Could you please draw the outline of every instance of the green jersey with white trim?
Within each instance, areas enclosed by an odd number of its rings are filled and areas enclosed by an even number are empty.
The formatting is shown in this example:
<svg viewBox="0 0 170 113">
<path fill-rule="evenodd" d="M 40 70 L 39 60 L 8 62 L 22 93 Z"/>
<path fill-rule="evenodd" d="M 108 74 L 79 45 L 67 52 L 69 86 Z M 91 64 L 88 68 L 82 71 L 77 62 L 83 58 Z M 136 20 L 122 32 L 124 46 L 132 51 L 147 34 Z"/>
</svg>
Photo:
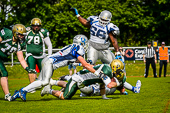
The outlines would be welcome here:
<svg viewBox="0 0 170 113">
<path fill-rule="evenodd" d="M 27 33 L 26 42 L 26 50 L 27 54 L 32 54 L 34 56 L 41 56 L 45 54 L 45 45 L 43 39 L 47 37 L 49 37 L 49 33 L 48 30 L 41 28 L 39 32 L 37 33 L 33 32 L 33 30 L 29 30 Z"/>
<path fill-rule="evenodd" d="M 3 58 L 4 59 L 8 57 L 11 53 L 22 50 L 23 48 L 23 46 L 18 42 L 13 42 L 13 35 L 11 30 L 7 28 L 3 28 L 0 32 L 0 36 L 2 39 L 1 43 L 0 44 L 0 58 Z"/>
</svg>

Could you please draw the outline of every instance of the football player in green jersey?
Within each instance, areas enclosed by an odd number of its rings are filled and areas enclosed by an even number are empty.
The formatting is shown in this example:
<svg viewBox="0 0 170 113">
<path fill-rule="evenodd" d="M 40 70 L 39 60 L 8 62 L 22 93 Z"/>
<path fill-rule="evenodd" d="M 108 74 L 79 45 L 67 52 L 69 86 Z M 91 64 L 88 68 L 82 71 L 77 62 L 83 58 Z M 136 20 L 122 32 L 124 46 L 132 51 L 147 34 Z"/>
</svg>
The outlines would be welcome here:
<svg viewBox="0 0 170 113">
<path fill-rule="evenodd" d="M 24 38 L 26 34 L 26 29 L 24 25 L 20 24 L 17 24 L 13 26 L 12 31 L 10 29 L 6 28 L 1 29 L 0 34 L 0 74 L 1 80 L 0 78 L 1 84 L 1 86 L 5 95 L 5 100 L 6 100 L 10 101 L 11 97 L 11 94 L 9 93 L 8 82 L 8 73 L 5 67 L 3 62 L 6 61 L 7 58 L 11 53 L 16 52 L 17 52 L 17 56 L 23 68 L 27 70 L 29 72 L 34 73 L 37 71 L 29 69 L 27 64 L 25 60 L 24 59 L 23 54 L 21 50 L 23 49 L 22 44 L 24 40 Z"/>
<path fill-rule="evenodd" d="M 46 87 L 42 90 L 41 95 L 42 96 L 44 96 L 46 94 L 52 94 L 52 95 L 57 97 L 61 99 L 71 99 L 74 94 L 75 94 L 77 90 L 95 83 L 99 83 L 100 85 L 100 92 L 103 99 L 111 99 L 106 97 L 105 86 L 105 84 L 108 88 L 112 88 L 120 86 L 120 85 L 124 78 L 126 81 L 126 78 L 123 73 L 118 73 L 117 76 L 113 77 L 112 70 L 110 66 L 106 64 L 100 64 L 102 65 L 97 65 L 93 67 L 97 72 L 99 72 L 101 73 L 97 76 L 87 70 L 84 69 L 77 73 L 73 75 L 72 76 L 68 81 L 69 82 L 65 85 L 64 81 L 56 81 L 55 85 L 62 86 L 62 87 L 64 86 L 65 87 L 65 91 L 63 92 L 51 89 L 50 87 Z M 114 81 L 112 80 L 113 78 L 114 80 Z"/>
<path fill-rule="evenodd" d="M 30 69 L 35 69 L 36 64 L 37 64 L 40 71 L 41 71 L 41 62 L 46 56 L 45 49 L 45 45 L 47 45 L 48 49 L 48 55 L 51 55 L 52 53 L 52 45 L 49 37 L 49 33 L 47 29 L 41 28 L 42 24 L 41 20 L 38 18 L 33 18 L 31 21 L 31 27 L 27 27 L 28 33 L 27 31 L 26 42 L 26 60 Z M 29 73 L 29 79 L 31 84 L 34 80 L 35 82 L 36 76 L 37 78 L 36 74 L 32 73 Z"/>
</svg>

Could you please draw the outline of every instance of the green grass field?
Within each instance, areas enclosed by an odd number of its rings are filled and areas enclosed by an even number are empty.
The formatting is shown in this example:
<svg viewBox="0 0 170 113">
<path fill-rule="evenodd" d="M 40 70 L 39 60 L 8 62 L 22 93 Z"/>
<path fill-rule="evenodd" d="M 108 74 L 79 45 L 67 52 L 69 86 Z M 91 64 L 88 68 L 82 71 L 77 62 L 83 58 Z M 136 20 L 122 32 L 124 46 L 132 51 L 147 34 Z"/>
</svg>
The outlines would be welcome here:
<svg viewBox="0 0 170 113">
<path fill-rule="evenodd" d="M 128 61 L 126 64 L 127 80 L 130 84 L 135 85 L 137 80 L 140 79 L 142 83 L 140 94 L 136 94 L 128 90 L 127 89 L 128 95 L 121 95 L 118 91 L 113 95 L 107 95 L 113 100 L 103 100 L 100 96 L 82 97 L 84 98 L 79 97 L 80 91 L 75 94 L 71 100 L 60 100 L 57 98 L 50 95 L 42 97 L 40 95 L 41 90 L 37 90 L 34 94 L 28 93 L 27 96 L 27 100 L 28 101 L 24 102 L 20 99 L 15 100 L 17 101 L 9 102 L 4 100 L 4 95 L 1 87 L 0 90 L 0 112 L 5 113 L 22 112 L 20 113 L 29 112 L 33 113 L 36 112 L 45 112 L 49 113 L 56 112 L 86 112 L 90 113 L 95 112 L 107 113 L 114 112 L 126 112 L 131 113 L 131 112 L 135 113 L 140 112 L 149 113 L 147 112 L 156 113 L 170 113 L 170 76 L 158 78 L 153 78 L 152 70 L 150 67 L 149 75 L 148 79 L 143 77 L 144 71 L 144 64 L 140 62 L 133 63 Z M 29 82 L 26 71 L 19 65 L 12 66 L 14 67 L 6 66 L 9 73 L 9 88 L 12 95 L 16 89 L 19 89 L 29 84 Z M 53 78 L 56 79 L 60 76 L 68 74 L 67 66 L 59 69 L 54 72 Z M 167 75 L 170 75 L 170 71 L 169 69 L 170 64 L 168 64 Z M 159 67 L 157 63 L 157 74 L 159 71 Z M 59 87 L 53 86 L 54 89 L 60 89 Z M 78 68 L 79 71 L 82 68 Z"/>
</svg>

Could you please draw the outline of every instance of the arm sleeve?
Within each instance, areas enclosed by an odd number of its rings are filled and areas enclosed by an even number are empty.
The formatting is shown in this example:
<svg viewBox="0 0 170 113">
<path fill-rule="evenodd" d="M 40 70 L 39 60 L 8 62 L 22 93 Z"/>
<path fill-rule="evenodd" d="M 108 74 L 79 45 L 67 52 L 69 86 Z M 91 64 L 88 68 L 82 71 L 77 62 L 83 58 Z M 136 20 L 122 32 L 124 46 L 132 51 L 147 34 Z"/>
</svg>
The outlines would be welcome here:
<svg viewBox="0 0 170 113">
<path fill-rule="evenodd" d="M 52 44 L 49 37 L 46 37 L 44 40 L 44 41 L 48 48 L 48 55 L 51 55 L 52 53 Z"/>
</svg>

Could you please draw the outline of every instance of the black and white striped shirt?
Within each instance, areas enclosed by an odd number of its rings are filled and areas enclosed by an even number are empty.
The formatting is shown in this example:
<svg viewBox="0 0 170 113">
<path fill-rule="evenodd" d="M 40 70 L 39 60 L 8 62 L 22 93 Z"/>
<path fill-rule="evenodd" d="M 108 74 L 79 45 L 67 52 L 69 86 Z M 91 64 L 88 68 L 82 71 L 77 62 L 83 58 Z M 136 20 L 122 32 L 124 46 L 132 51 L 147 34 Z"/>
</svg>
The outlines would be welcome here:
<svg viewBox="0 0 170 113">
<path fill-rule="evenodd" d="M 144 54 L 146 58 L 153 58 L 155 53 L 155 49 L 154 51 L 153 47 L 149 48 L 147 47 L 144 51 L 144 53 L 142 54 Z"/>
</svg>

